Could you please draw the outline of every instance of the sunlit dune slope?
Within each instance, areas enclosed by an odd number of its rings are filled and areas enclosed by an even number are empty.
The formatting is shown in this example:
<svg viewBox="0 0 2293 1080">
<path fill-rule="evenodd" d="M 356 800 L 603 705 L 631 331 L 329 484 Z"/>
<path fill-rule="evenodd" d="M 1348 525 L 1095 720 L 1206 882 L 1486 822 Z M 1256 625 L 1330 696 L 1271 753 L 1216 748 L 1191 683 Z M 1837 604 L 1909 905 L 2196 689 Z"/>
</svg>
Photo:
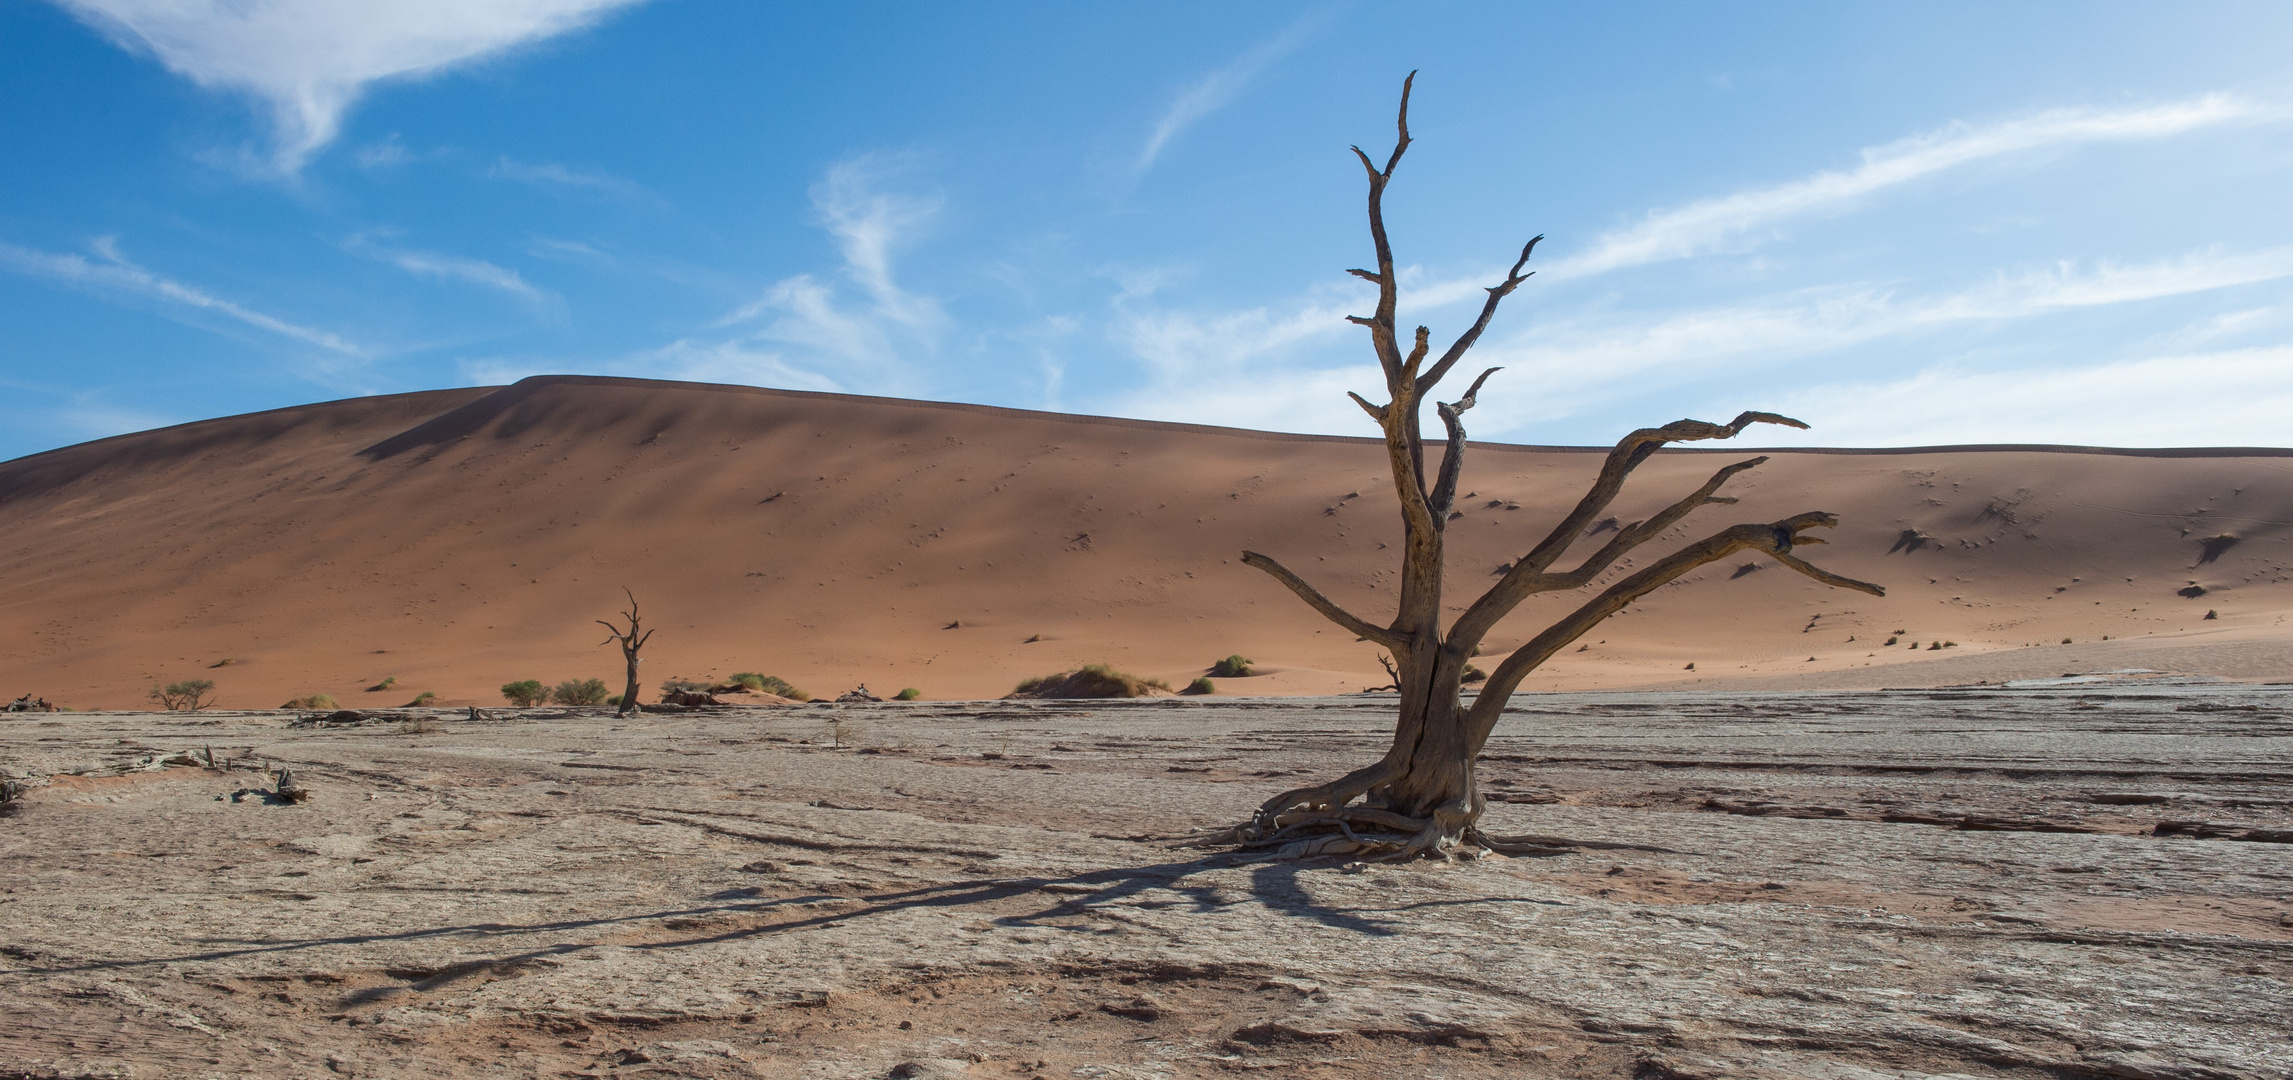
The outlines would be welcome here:
<svg viewBox="0 0 2293 1080">
<path fill-rule="evenodd" d="M 397 704 L 426 689 L 446 703 L 499 704 L 498 685 L 521 678 L 619 677 L 601 626 L 632 589 L 657 635 L 647 651 L 647 679 L 776 673 L 815 693 L 916 686 L 929 698 L 1000 696 L 1021 678 L 1099 661 L 1181 685 L 1230 652 L 1251 656 L 1270 674 L 1219 683 L 1229 693 L 1351 692 L 1377 680 L 1376 655 L 1238 560 L 1245 547 L 1271 554 L 1370 618 L 1389 618 L 1399 526 L 1379 447 L 1368 442 L 787 391 L 590 377 L 539 377 L 513 385 L 339 401 L 122 436 L 0 464 L 0 688 L 83 708 L 137 706 L 153 682 L 211 677 L 225 706 L 264 707 L 319 691 L 352 705 Z M 1666 587 L 1531 678 L 1527 689 L 1644 685 L 1911 685 L 2140 665 L 2259 679 L 2293 676 L 2292 456 L 2285 450 L 2103 451 L 1949 447 L 1911 452 L 1781 451 L 1730 486 L 1742 504 L 1704 509 L 1666 541 L 1819 508 L 1845 520 L 1818 563 L 1889 587 L 1885 600 L 1831 590 L 1746 556 Z M 1572 503 L 1601 460 L 1587 450 L 1476 445 L 1467 463 L 1463 517 L 1452 523 L 1452 601 L 1461 606 Z M 1644 466 L 1613 510 L 1628 523 L 1752 450 L 1665 452 Z M 1528 603 L 1490 644 L 1501 653 L 1577 600 L 1553 595 Z M 2236 536 L 2208 562 L 2203 539 Z"/>
</svg>

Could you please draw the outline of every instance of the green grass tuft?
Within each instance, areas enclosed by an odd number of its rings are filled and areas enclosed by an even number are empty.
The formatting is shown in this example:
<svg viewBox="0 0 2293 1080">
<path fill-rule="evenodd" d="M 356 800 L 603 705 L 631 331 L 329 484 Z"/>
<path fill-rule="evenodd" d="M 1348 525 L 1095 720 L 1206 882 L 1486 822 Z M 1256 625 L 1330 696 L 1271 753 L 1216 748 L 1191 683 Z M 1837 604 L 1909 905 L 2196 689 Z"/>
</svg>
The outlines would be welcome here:
<svg viewBox="0 0 2293 1080">
<path fill-rule="evenodd" d="M 558 704 L 572 706 L 591 706 L 603 704 L 610 690 L 602 679 L 590 678 L 589 679 L 565 680 L 552 689 L 550 693 L 551 700 Z"/>
<path fill-rule="evenodd" d="M 1239 654 L 1233 654 L 1218 661 L 1210 668 L 1209 675 L 1220 678 L 1232 678 L 1249 677 L 1255 673 L 1252 669 L 1253 661 Z"/>
<path fill-rule="evenodd" d="M 500 693 L 511 705 L 519 707 L 531 707 L 542 703 L 549 695 L 548 689 L 538 680 L 526 679 L 503 684 L 500 688 Z"/>
</svg>

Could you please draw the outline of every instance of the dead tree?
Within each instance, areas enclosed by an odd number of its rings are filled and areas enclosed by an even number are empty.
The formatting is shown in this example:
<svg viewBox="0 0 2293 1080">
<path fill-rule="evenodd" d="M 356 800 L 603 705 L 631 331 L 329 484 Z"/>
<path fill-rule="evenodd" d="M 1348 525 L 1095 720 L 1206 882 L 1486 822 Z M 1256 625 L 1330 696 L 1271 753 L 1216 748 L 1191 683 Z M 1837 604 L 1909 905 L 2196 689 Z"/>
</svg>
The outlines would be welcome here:
<svg viewBox="0 0 2293 1080">
<path fill-rule="evenodd" d="M 1288 791 L 1264 802 L 1253 820 L 1233 830 L 1233 840 L 1284 855 L 1355 854 L 1371 857 L 1465 857 L 1531 845 L 1484 834 L 1476 826 L 1486 804 L 1475 778 L 1476 760 L 1513 691 L 1544 661 L 1634 600 L 1697 568 L 1749 549 L 1826 584 L 1883 596 L 1881 587 L 1829 573 L 1798 558 L 1795 547 L 1820 541 L 1804 531 L 1837 525 L 1835 515 L 1814 511 L 1772 522 L 1734 525 L 1696 541 L 1607 586 L 1501 661 L 1469 703 L 1460 692 L 1470 656 L 1497 624 L 1532 594 L 1589 587 L 1628 554 L 1705 505 L 1736 502 L 1717 493 L 1730 478 L 1765 461 L 1762 456 L 1723 467 L 1699 488 L 1647 519 L 1626 525 L 1571 569 L 1554 566 L 1615 499 L 1631 473 L 1667 443 L 1731 438 L 1753 423 L 1807 426 L 1776 414 L 1747 411 L 1726 425 L 1688 419 L 1631 433 L 1619 442 L 1578 504 L 1444 630 L 1442 602 L 1444 529 L 1452 513 L 1467 442 L 1461 418 L 1496 367 L 1483 372 L 1455 402 L 1434 402 L 1447 442 L 1429 485 L 1420 406 L 1481 337 L 1502 301 L 1530 276 L 1522 272 L 1541 236 L 1529 240 L 1504 280 L 1489 288 L 1479 317 L 1428 366 L 1429 330 L 1419 326 L 1406 344 L 1396 329 L 1397 277 L 1382 213 L 1382 198 L 1411 140 L 1406 119 L 1413 72 L 1402 88 L 1397 142 L 1382 170 L 1358 147 L 1353 149 L 1368 174 L 1368 220 L 1377 268 L 1348 271 L 1378 287 L 1375 314 L 1348 320 L 1367 329 L 1387 383 L 1384 405 L 1349 395 L 1381 428 L 1405 532 L 1398 613 L 1383 626 L 1351 613 L 1267 555 L 1245 551 L 1243 561 L 1268 573 L 1333 622 L 1387 652 L 1401 701 L 1392 746 L 1380 760 L 1325 784 Z"/>
<path fill-rule="evenodd" d="M 640 688 L 638 666 L 640 661 L 639 652 L 654 631 L 641 631 L 639 608 L 632 592 L 625 588 L 625 594 L 630 599 L 629 609 L 622 614 L 629 624 L 625 630 L 606 620 L 596 620 L 608 629 L 610 637 L 600 644 L 618 644 L 626 661 L 626 688 L 619 704 L 617 716 L 626 717 L 641 711 L 637 701 Z"/>
</svg>

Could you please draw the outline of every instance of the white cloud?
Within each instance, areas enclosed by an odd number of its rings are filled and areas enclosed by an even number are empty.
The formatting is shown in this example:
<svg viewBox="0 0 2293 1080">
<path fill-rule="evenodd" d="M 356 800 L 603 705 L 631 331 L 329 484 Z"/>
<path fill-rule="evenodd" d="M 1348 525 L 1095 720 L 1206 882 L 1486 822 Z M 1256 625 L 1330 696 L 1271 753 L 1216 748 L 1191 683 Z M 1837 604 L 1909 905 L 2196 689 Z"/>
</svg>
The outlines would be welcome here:
<svg viewBox="0 0 2293 1080">
<path fill-rule="evenodd" d="M 344 244 L 345 249 L 392 264 L 411 274 L 447 281 L 461 281 L 504 292 L 537 305 L 555 301 L 555 296 L 528 283 L 515 271 L 486 261 L 441 253 L 379 246 L 373 243 L 368 233 L 351 236 Z"/>
<path fill-rule="evenodd" d="M 1764 441 L 1787 444 L 1910 445 L 2016 442 L 2125 446 L 2283 445 L 2283 418 L 2293 411 L 2293 347 L 2280 346 L 2157 358 L 2065 369 L 1971 372 L 1946 364 L 1894 382 L 1834 385 L 1790 394 L 1773 407 L 1814 424 L 1820 439 L 1796 432 L 1772 434 Z"/>
<path fill-rule="evenodd" d="M 817 373 L 822 365 L 834 371 L 816 378 L 886 393 L 910 383 L 915 371 L 912 361 L 935 352 L 951 322 L 936 299 L 909 292 L 897 284 L 892 254 L 935 216 L 939 200 L 887 192 L 881 188 L 886 168 L 878 158 L 862 157 L 837 164 L 811 192 L 817 220 L 836 240 L 844 260 L 842 276 L 864 296 L 851 302 L 836 283 L 805 273 L 774 283 L 763 295 L 720 319 L 715 330 L 762 324 L 731 339 L 747 351 L 767 343 L 780 347 L 769 354 L 774 361 Z"/>
<path fill-rule="evenodd" d="M 2024 151 L 2097 142 L 2163 138 L 2221 124 L 2283 120 L 2293 113 L 2281 105 L 2259 103 L 2223 93 L 2187 101 L 2132 110 L 2052 109 L 1988 125 L 1958 124 L 1863 151 L 1861 164 L 1851 169 L 1820 172 L 1797 181 L 1652 212 L 1639 224 L 1601 237 L 1590 250 L 1546 268 L 1547 276 L 1582 276 L 1632 266 L 1692 256 L 1719 248 L 1752 230 L 1793 216 L 1832 208 L 1885 189 L 1965 164 Z"/>
<path fill-rule="evenodd" d="M 118 292 L 166 302 L 176 307 L 215 313 L 262 330 L 351 357 L 365 357 L 368 352 L 334 334 L 298 325 L 220 298 L 194 286 L 150 272 L 123 257 L 111 238 L 99 238 L 92 245 L 101 261 L 91 261 L 77 254 L 54 254 L 0 242 L 0 267 L 33 276 L 48 278 L 99 291 Z"/>
<path fill-rule="evenodd" d="M 1202 77 L 1181 91 L 1159 119 L 1135 163 L 1136 171 L 1147 170 L 1171 141 L 1202 118 L 1224 107 L 1253 79 L 1297 49 L 1320 21 L 1320 15 L 1308 15 L 1291 23 L 1273 37 L 1249 49 L 1228 64 Z"/>
<path fill-rule="evenodd" d="M 1547 324 L 1484 346 L 1474 354 L 1481 363 L 1509 365 L 1539 388 L 1537 402 L 1488 400 L 1491 430 L 1571 414 L 1591 399 L 1644 388 L 1665 371 L 1701 371 L 1720 361 L 1748 371 L 1891 336 L 1966 322 L 2015 320 L 2073 309 L 2128 303 L 2293 277 L 2293 247 L 2234 253 L 2209 250 L 2147 263 L 2100 263 L 2088 269 L 2066 262 L 2042 271 L 1998 277 L 1988 284 L 1939 296 L 1907 297 L 1869 287 L 1817 290 L 1754 305 L 1688 311 L 1657 318 L 1635 313 Z"/>
<path fill-rule="evenodd" d="M 1832 353 L 1881 338 L 1963 323 L 2020 319 L 2081 308 L 2122 304 L 2293 277 L 2293 246 L 2248 252 L 2203 251 L 2146 263 L 2061 264 L 1938 295 L 1907 296 L 1870 286 L 1808 290 L 1753 304 L 1654 315 L 1640 311 L 1542 323 L 1481 344 L 1467 366 L 1507 366 L 1499 383 L 1535 387 L 1536 394 L 1486 394 L 1475 430 L 1486 435 L 1507 434 L 1532 422 L 1572 416 L 1597 403 L 1661 387 L 1667 372 L 1687 372 L 1682 382 L 1702 380 L 1718 362 L 1744 373 Z M 1128 315 L 1117 325 L 1117 338 L 1150 372 L 1149 386 L 1123 400 L 1123 414 L 1305 431 L 1350 432 L 1359 430 L 1359 411 L 1342 396 L 1349 389 L 1382 401 L 1382 376 L 1366 358 L 1366 334 L 1341 320 L 1348 309 L 1319 293 L 1283 310 L 1264 309 L 1209 315 L 1167 309 Z M 1331 368 L 1317 364 L 1342 342 L 1361 350 L 1362 361 Z"/>
<path fill-rule="evenodd" d="M 152 54 L 169 69 L 207 88 L 246 92 L 266 102 L 272 113 L 276 144 L 271 165 L 289 175 L 338 134 L 342 116 L 372 82 L 393 77 L 412 77 L 584 27 L 608 12 L 635 0 L 174 0 L 54 0 L 123 47 Z"/>
<path fill-rule="evenodd" d="M 551 185 L 583 189 L 623 198 L 638 198 L 646 194 L 634 181 L 602 172 L 574 169 L 552 162 L 524 163 L 503 156 L 486 172 L 489 177 L 540 185 Z"/>
</svg>

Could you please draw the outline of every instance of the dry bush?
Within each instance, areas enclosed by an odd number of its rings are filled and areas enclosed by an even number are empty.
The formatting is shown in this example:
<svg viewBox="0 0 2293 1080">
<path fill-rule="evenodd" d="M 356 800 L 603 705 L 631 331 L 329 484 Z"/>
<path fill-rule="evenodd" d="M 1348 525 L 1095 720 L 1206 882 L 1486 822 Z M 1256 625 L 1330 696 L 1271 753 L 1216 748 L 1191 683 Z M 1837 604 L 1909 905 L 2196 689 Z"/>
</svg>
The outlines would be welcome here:
<svg viewBox="0 0 2293 1080">
<path fill-rule="evenodd" d="M 289 709 L 334 710 L 338 708 L 338 702 L 328 694 L 318 693 L 292 699 L 283 704 L 280 708 Z"/>
<path fill-rule="evenodd" d="M 1047 676 L 1030 678 L 1022 682 L 1008 698 L 1129 698 L 1170 695 L 1175 691 L 1165 682 L 1158 679 L 1143 679 L 1102 663 L 1087 665 L 1075 670 Z"/>
<path fill-rule="evenodd" d="M 735 674 L 723 689 L 730 690 L 736 687 L 751 691 L 771 694 L 794 701 L 810 701 L 810 695 L 779 676 L 748 672 Z"/>
</svg>

